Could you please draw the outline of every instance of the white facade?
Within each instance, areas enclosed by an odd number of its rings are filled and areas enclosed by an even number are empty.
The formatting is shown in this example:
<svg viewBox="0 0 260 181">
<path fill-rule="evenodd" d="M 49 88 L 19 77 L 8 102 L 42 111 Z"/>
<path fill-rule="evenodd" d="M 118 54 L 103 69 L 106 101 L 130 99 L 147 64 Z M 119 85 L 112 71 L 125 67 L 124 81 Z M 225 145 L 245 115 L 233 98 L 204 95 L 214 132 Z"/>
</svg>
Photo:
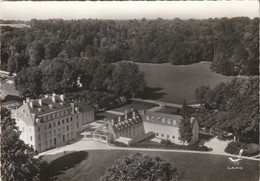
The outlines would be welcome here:
<svg viewBox="0 0 260 181">
<path fill-rule="evenodd" d="M 179 136 L 179 132 L 178 127 L 174 127 L 169 125 L 164 125 L 156 124 L 148 122 L 144 122 L 144 125 L 145 133 L 151 132 L 151 131 L 155 133 L 155 135 L 157 138 L 169 140 L 173 142 L 180 143 Z"/>
<path fill-rule="evenodd" d="M 12 116 L 16 121 L 18 127 L 21 132 L 20 139 L 26 143 L 32 145 L 34 149 L 40 152 L 59 146 L 63 145 L 77 138 L 82 129 L 81 125 L 88 122 L 94 120 L 94 110 L 82 102 L 79 106 L 85 106 L 84 108 L 78 107 L 77 108 L 77 104 L 65 102 L 63 96 L 58 96 L 54 95 L 49 97 L 47 96 L 44 98 L 36 100 L 31 100 L 27 99 L 27 101 L 23 103 L 23 105 L 17 109 L 12 111 Z"/>
</svg>

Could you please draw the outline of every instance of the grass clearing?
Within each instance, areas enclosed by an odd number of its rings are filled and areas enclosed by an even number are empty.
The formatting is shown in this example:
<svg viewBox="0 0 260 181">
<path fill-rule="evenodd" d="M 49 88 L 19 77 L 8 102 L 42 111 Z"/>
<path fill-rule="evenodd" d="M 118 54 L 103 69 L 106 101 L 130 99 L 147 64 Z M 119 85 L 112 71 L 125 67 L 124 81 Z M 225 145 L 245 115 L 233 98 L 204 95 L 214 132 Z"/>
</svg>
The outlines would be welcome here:
<svg viewBox="0 0 260 181">
<path fill-rule="evenodd" d="M 141 63 L 137 63 L 139 69 L 145 73 L 145 78 L 147 85 L 148 89 L 143 97 L 149 99 L 157 100 L 165 102 L 175 103 L 182 104 L 185 99 L 190 103 L 196 103 L 194 95 L 196 89 L 203 85 L 213 87 L 217 85 L 218 83 L 231 81 L 235 76 L 226 76 L 218 74 L 214 72 L 210 69 L 211 62 L 202 62 L 189 65 L 179 66 L 175 66 L 168 63 L 162 64 Z M 246 76 L 242 76 L 238 78 L 242 78 Z"/>
<path fill-rule="evenodd" d="M 95 181 L 102 177 L 108 168 L 112 166 L 116 160 L 126 156 L 133 153 L 140 152 L 144 154 L 151 155 L 160 155 L 164 159 L 170 161 L 174 163 L 178 169 L 181 176 L 180 179 L 182 181 L 222 181 L 234 181 L 232 180 L 241 181 L 258 181 L 259 162 L 250 160 L 242 160 L 239 165 L 244 168 L 241 170 L 231 170 L 227 168 L 233 166 L 229 161 L 228 157 L 224 156 L 205 154 L 183 153 L 162 152 L 144 151 L 136 151 L 114 150 L 93 150 L 88 152 L 88 157 L 73 167 L 64 171 L 63 173 L 57 176 L 57 180 L 68 181 Z"/>
</svg>

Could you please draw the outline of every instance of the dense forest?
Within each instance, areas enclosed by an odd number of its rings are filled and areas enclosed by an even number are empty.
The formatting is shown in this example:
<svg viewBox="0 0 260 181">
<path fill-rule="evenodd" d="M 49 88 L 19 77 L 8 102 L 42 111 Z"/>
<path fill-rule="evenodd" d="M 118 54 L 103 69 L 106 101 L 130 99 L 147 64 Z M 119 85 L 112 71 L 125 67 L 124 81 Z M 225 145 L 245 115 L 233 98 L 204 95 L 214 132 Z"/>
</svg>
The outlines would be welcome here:
<svg viewBox="0 0 260 181">
<path fill-rule="evenodd" d="M 221 131 L 225 131 L 234 134 L 240 141 L 250 143 L 259 143 L 259 77 L 250 77 L 252 78 L 239 80 L 235 79 L 228 83 L 222 83 L 218 84 L 215 88 L 211 89 L 205 86 L 199 88 L 196 92 L 196 98 L 203 106 L 203 108 L 198 110 L 192 114 L 198 119 L 202 127 L 213 128 L 217 132 Z"/>
<path fill-rule="evenodd" d="M 135 62 L 141 62 L 162 63 L 169 62 L 175 65 L 181 65 L 194 63 L 202 61 L 212 61 L 212 69 L 219 73 L 227 75 L 258 75 L 259 40 L 258 36 L 259 32 L 259 18 L 250 19 L 245 17 L 198 20 L 191 19 L 187 20 L 176 19 L 172 20 L 165 20 L 161 19 L 153 20 L 96 20 L 92 19 L 84 20 L 61 20 L 57 19 L 45 20 L 31 20 L 31 28 L 18 28 L 2 27 L 1 48 L 2 69 L 14 72 L 18 72 L 26 67 L 37 67 L 44 61 L 50 61 L 56 58 L 76 59 L 80 57 L 95 59 L 103 63 L 109 63 L 124 60 L 131 60 Z"/>
</svg>

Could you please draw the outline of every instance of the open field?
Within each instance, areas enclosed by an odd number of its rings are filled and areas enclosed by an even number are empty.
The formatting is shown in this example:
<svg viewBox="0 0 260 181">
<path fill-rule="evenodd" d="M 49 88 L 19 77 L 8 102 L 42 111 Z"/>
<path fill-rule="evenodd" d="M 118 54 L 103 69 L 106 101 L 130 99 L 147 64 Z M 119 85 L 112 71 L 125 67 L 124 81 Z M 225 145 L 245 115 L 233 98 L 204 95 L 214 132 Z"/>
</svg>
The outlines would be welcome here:
<svg viewBox="0 0 260 181">
<path fill-rule="evenodd" d="M 219 82 L 227 82 L 233 79 L 235 76 L 226 76 L 215 73 L 210 68 L 211 62 L 202 62 L 189 65 L 179 66 L 175 66 L 168 63 L 162 64 L 138 63 L 139 69 L 145 73 L 145 78 L 148 88 L 143 98 L 149 99 L 158 100 L 165 102 L 176 103 L 182 104 L 185 99 L 190 103 L 194 103 L 195 98 L 194 97 L 195 90 L 199 87 L 203 85 L 212 87 L 216 86 Z"/>
<path fill-rule="evenodd" d="M 232 180 L 241 181 L 258 181 L 259 162 L 250 160 L 241 160 L 239 167 L 243 166 L 241 171 L 241 169 L 233 170 L 227 168 L 234 166 L 229 162 L 228 157 L 224 156 L 203 154 L 185 153 L 156 152 L 147 152 L 141 151 L 141 153 L 152 155 L 160 155 L 163 159 L 174 162 L 178 169 L 181 176 L 179 180 L 184 181 L 234 181 Z M 106 170 L 113 165 L 114 161 L 118 159 L 138 151 L 114 150 L 93 150 L 88 152 L 88 156 L 80 161 L 78 160 L 74 166 L 71 166 L 66 169 L 62 168 L 62 172 L 57 175 L 56 174 L 57 180 L 68 181 L 95 181 L 102 177 Z M 63 157 L 59 158 L 59 162 L 62 162 L 62 158 Z"/>
</svg>

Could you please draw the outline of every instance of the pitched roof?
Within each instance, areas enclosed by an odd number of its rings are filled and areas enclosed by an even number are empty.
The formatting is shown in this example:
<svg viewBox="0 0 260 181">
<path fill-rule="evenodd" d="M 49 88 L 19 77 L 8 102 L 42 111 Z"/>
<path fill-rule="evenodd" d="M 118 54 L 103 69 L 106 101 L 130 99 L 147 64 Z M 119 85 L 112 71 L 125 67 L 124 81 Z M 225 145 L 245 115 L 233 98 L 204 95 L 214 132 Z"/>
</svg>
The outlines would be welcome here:
<svg viewBox="0 0 260 181">
<path fill-rule="evenodd" d="M 52 112 L 54 112 L 63 109 L 71 107 L 70 103 L 63 101 L 60 96 L 54 95 L 55 96 L 51 96 L 35 100 L 29 100 L 31 101 L 24 103 L 27 104 L 32 104 L 33 106 L 34 107 L 29 106 L 30 112 L 36 114 L 34 115 L 38 116 Z M 40 102 L 41 100 L 41 104 Z"/>
<path fill-rule="evenodd" d="M 145 111 L 144 114 L 142 112 L 141 115 L 144 122 L 148 122 L 150 123 L 163 125 L 172 126 L 178 127 L 180 122 L 181 122 L 182 116 L 178 115 L 162 113 L 147 111 Z M 171 123 L 171 121 L 169 124 L 168 120 L 175 120 L 176 122 L 176 124 Z M 149 120 L 145 118 L 148 116 L 151 118 Z M 163 120 L 164 118 L 164 122 Z"/>
<path fill-rule="evenodd" d="M 24 104 L 16 110 L 12 110 L 11 113 L 12 113 L 12 117 L 16 119 L 16 118 L 20 118 L 19 119 L 24 121 L 26 123 L 24 124 L 30 125 L 34 125 L 34 121 L 30 112 L 30 109 L 28 104 Z"/>
</svg>

